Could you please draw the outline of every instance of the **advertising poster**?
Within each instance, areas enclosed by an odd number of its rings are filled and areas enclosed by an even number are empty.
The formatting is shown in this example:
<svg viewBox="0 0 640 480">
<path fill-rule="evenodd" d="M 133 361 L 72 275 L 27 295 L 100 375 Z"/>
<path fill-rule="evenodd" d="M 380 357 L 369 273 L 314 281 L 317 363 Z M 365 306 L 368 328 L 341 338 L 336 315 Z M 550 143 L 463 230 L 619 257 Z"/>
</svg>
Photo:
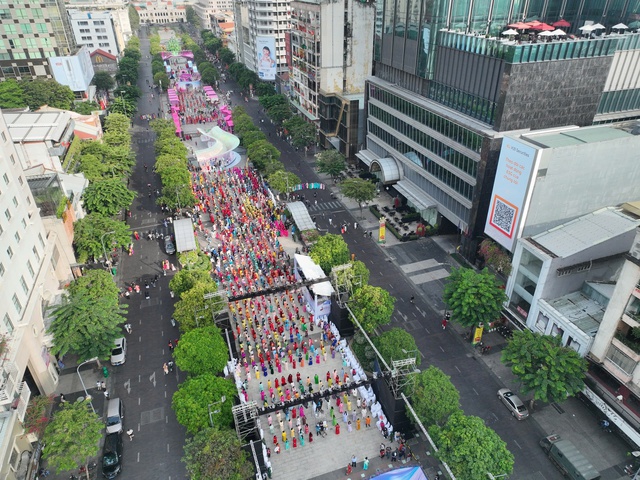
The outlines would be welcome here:
<svg viewBox="0 0 640 480">
<path fill-rule="evenodd" d="M 275 80 L 277 69 L 277 59 L 276 52 L 275 37 L 267 36 L 256 36 L 257 62 L 258 77 L 262 80 Z"/>
<path fill-rule="evenodd" d="M 378 243 L 383 244 L 385 243 L 386 233 L 386 222 L 384 218 L 380 218 L 379 223 L 379 234 Z"/>
<path fill-rule="evenodd" d="M 485 228 L 485 233 L 509 251 L 513 251 L 518 235 L 522 228 L 520 224 L 523 213 L 523 209 L 536 157 L 536 149 L 509 137 L 504 137 L 502 145 Z"/>
</svg>

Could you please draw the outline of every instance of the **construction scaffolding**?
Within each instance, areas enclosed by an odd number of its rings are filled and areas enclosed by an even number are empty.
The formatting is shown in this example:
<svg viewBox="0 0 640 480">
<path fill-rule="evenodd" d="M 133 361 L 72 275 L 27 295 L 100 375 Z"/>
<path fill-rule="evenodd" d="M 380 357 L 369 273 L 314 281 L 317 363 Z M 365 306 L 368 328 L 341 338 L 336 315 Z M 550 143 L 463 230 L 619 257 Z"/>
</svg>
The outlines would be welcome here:
<svg viewBox="0 0 640 480">
<path fill-rule="evenodd" d="M 257 430 L 257 421 L 259 417 L 258 408 L 255 401 L 250 401 L 250 402 L 238 405 L 232 407 L 232 412 L 238 437 L 242 440 L 246 440 L 253 432 Z"/>
</svg>

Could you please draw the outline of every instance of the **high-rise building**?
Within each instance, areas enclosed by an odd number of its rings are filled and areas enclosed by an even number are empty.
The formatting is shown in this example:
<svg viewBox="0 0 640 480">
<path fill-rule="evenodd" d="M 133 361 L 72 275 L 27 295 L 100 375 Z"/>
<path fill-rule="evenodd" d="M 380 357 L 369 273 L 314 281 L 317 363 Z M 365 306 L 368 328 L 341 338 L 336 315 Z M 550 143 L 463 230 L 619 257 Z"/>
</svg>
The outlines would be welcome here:
<svg viewBox="0 0 640 480">
<path fill-rule="evenodd" d="M 73 53 L 75 47 L 67 13 L 62 0 L 43 0 L 14 3 L 10 9 L 7 0 L 0 2 L 0 36 L 2 43 L 0 47 L 0 81 L 7 79 L 26 79 L 36 77 L 43 77 L 52 78 L 49 58 L 63 56 Z"/>
<path fill-rule="evenodd" d="M 214 30 L 216 21 L 216 15 L 221 14 L 224 12 L 229 12 L 233 10 L 233 0 L 199 0 L 192 6 L 201 23 L 201 28 L 208 30 Z"/>
<path fill-rule="evenodd" d="M 640 117 L 640 78 L 635 70 L 640 56 L 640 33 L 611 33 L 611 26 L 623 21 L 637 28 L 640 9 L 638 2 L 618 2 L 551 0 L 543 2 L 481 0 L 436 0 L 432 1 L 378 0 L 374 46 L 374 75 L 367 83 L 367 134 L 364 149 L 356 155 L 387 185 L 391 187 L 428 220 L 464 233 L 461 251 L 470 259 L 476 255 L 476 238 L 483 233 L 500 147 L 505 133 L 568 125 L 582 126 Z M 536 18 L 547 23 L 540 31 L 561 20 L 564 32 L 548 37 L 531 34 L 520 26 L 518 38 L 501 34 L 510 25 Z M 579 28 L 599 23 L 605 28 Z"/>
<path fill-rule="evenodd" d="M 89 52 L 99 49 L 115 55 L 119 55 L 120 49 L 118 44 L 115 29 L 114 20 L 110 11 L 94 11 L 68 10 L 69 17 L 76 44 L 86 46 Z"/>
<path fill-rule="evenodd" d="M 364 107 L 364 93 L 365 79 L 371 74 L 373 38 L 375 15 L 374 3 L 353 0 L 337 3 L 320 0 L 298 0 L 291 3 L 291 21 L 292 25 L 290 37 L 291 59 L 289 81 L 289 94 L 292 104 L 311 122 L 318 126 L 321 144 L 331 144 L 347 157 L 353 157 L 364 137 L 359 120 Z"/>
<path fill-rule="evenodd" d="M 51 220 L 42 219 L 40 206 L 31 191 L 3 116 L 0 111 L 0 213 L 0 313 L 0 351 L 2 359 L 0 363 L 0 477 L 14 480 L 25 477 L 19 475 L 30 457 L 24 453 L 32 452 L 35 438 L 24 430 L 25 413 L 31 396 L 53 394 L 58 380 L 58 367 L 55 358 L 49 352 L 51 338 L 47 332 L 47 307 L 58 302 L 66 284 L 72 279 L 71 265 L 75 262 L 70 242 L 58 229 L 47 227 L 47 223 L 61 222 L 55 216 L 55 206 Z"/>
<path fill-rule="evenodd" d="M 128 0 L 65 0 L 68 11 L 72 9 L 102 14 L 108 12 L 111 19 L 117 44 L 118 51 L 121 52 L 126 48 L 126 45 L 133 34 L 131 27 L 128 10 Z M 102 47 L 98 47 L 96 43 L 105 43 L 104 42 L 92 42 L 96 44 L 95 48 L 90 48 L 90 52 L 94 52 L 98 48 L 108 52 L 108 50 Z M 114 49 L 111 53 L 117 55 L 117 53 Z"/>
<path fill-rule="evenodd" d="M 235 24 L 236 48 L 236 57 L 239 62 L 244 63 L 246 67 L 257 73 L 260 79 L 268 81 L 274 81 L 277 75 L 288 75 L 288 68 L 285 43 L 285 37 L 291 26 L 291 0 L 239 0 L 234 3 Z"/>
</svg>

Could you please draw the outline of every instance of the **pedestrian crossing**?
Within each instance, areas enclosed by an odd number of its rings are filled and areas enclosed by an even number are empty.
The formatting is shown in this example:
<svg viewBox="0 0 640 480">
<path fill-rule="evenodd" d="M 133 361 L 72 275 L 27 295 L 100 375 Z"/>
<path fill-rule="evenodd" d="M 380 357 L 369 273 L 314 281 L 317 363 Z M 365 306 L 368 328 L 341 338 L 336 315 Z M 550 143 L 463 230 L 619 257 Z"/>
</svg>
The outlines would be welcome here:
<svg viewBox="0 0 640 480">
<path fill-rule="evenodd" d="M 331 201 L 329 202 L 321 202 L 316 205 L 312 202 L 310 207 L 308 207 L 308 211 L 311 213 L 329 210 L 341 209 L 343 208 L 342 204 L 338 201 Z"/>
</svg>

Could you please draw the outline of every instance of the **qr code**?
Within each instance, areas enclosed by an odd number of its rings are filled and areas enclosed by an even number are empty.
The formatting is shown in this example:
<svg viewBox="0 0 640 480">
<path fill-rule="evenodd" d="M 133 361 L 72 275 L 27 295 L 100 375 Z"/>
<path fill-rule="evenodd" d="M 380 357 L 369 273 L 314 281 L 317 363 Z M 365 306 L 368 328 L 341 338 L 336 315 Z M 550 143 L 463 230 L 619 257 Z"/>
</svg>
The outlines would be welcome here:
<svg viewBox="0 0 640 480">
<path fill-rule="evenodd" d="M 490 224 L 510 237 L 512 236 L 515 224 L 515 220 L 517 215 L 517 208 L 496 195 L 494 199 L 494 205 L 491 213 Z"/>
</svg>

